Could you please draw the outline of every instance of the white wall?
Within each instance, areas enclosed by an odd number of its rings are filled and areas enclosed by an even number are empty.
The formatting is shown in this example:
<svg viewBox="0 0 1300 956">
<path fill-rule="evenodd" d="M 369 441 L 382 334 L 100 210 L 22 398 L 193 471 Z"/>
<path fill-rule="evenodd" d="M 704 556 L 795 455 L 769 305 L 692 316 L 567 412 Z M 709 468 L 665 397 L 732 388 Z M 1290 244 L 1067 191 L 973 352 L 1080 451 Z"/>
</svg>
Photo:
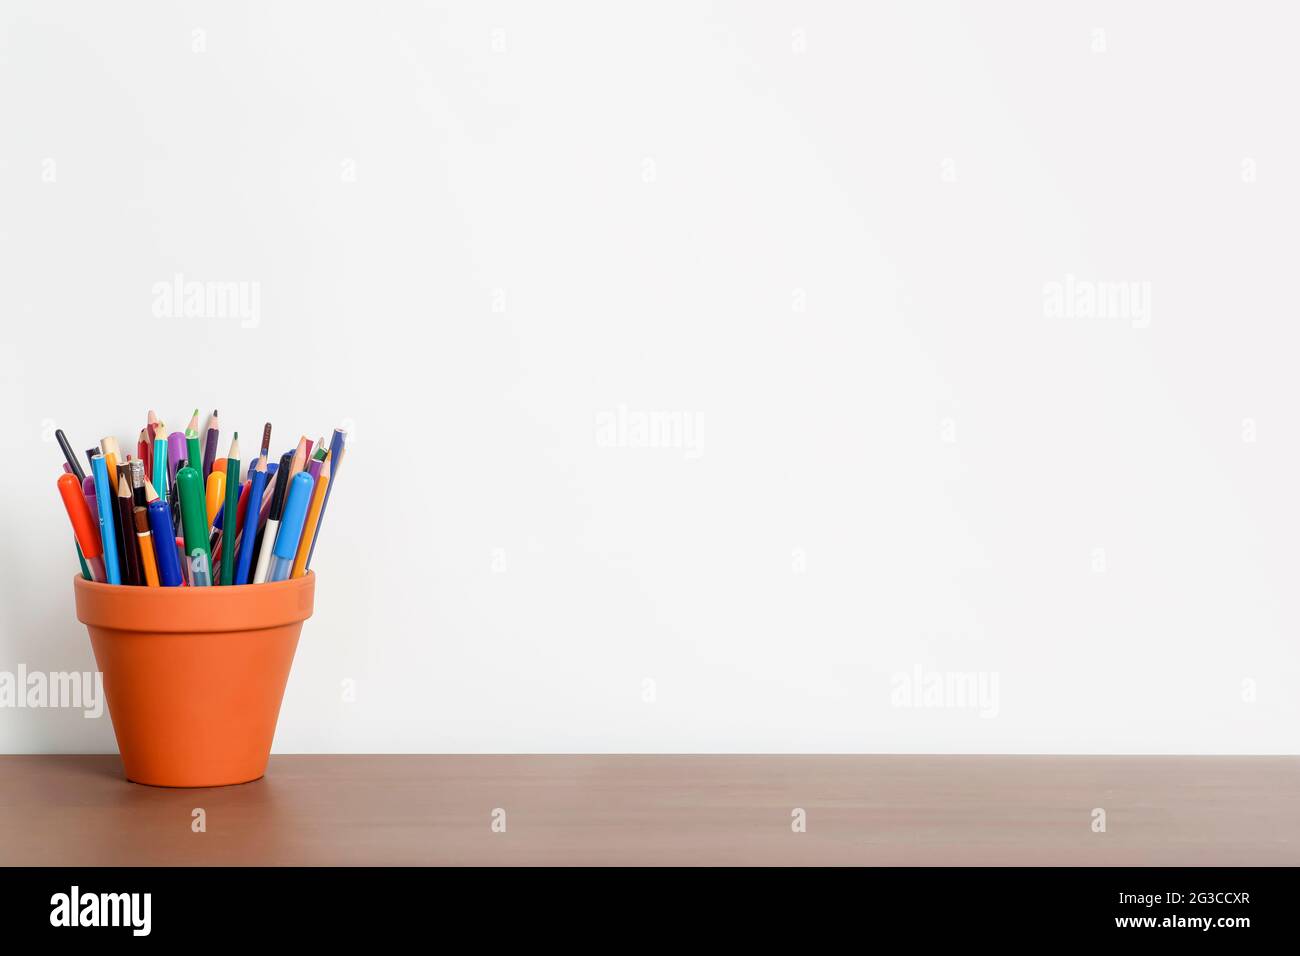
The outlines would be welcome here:
<svg viewBox="0 0 1300 956">
<path fill-rule="evenodd" d="M 147 4 L 17 2 L 0 12 L 0 394 L 6 418 L 0 485 L 0 669 L 89 669 L 93 656 L 72 611 L 70 535 L 55 490 L 57 424 L 82 448 L 108 432 L 132 439 L 150 406 L 177 423 L 197 404 L 250 435 L 272 418 L 278 444 L 348 421 L 355 434 L 317 557 L 318 609 L 306 626 L 280 720 L 277 751 L 823 751 L 1298 752 L 1299 616 L 1294 598 L 1300 528 L 1296 268 L 1300 251 L 1294 7 L 1143 5 L 753 3 Z M 152 286 L 173 276 L 259 283 L 261 322 L 154 317 Z M 111 725 L 64 710 L 0 710 L 0 751 L 112 751 Z M 997 709 L 899 707 L 896 674 L 995 675 Z M 1151 300 L 1125 316 L 1052 316 L 1045 286 L 1133 281 Z M 696 428 L 677 448 L 607 447 L 602 412 L 679 411 Z"/>
</svg>

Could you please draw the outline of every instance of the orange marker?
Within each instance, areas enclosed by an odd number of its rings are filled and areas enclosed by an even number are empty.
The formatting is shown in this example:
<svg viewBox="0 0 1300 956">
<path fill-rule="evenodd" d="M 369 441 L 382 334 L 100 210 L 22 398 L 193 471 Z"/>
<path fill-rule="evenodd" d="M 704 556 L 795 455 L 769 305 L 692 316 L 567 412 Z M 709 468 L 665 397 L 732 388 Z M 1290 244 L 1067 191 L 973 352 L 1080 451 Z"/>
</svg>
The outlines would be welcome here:
<svg viewBox="0 0 1300 956">
<path fill-rule="evenodd" d="M 210 529 L 214 521 L 216 514 L 220 511 L 224 503 L 226 476 L 225 472 L 214 470 L 209 476 L 206 488 L 206 507 L 208 524 Z"/>
<path fill-rule="evenodd" d="M 290 577 L 295 578 L 303 576 L 323 504 L 326 490 L 330 480 L 330 457 L 328 453 L 321 465 L 319 476 L 315 484 L 306 519 L 299 541 L 298 547 L 292 567 Z"/>
<path fill-rule="evenodd" d="M 95 582 L 106 583 L 106 572 L 102 556 L 102 543 L 97 523 L 91 516 L 88 504 L 82 490 L 82 485 L 73 474 L 65 473 L 58 478 L 58 488 L 73 527 L 76 538 Z"/>
</svg>

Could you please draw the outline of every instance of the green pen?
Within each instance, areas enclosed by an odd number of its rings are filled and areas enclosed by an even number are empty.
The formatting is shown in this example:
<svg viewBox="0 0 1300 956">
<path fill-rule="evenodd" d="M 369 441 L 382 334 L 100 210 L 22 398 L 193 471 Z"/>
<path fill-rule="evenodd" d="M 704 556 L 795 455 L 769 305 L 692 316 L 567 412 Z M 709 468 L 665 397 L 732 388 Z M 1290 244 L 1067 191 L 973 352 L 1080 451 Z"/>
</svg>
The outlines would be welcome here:
<svg viewBox="0 0 1300 956">
<path fill-rule="evenodd" d="M 222 548 L 220 585 L 229 586 L 233 584 L 237 538 L 236 531 L 238 503 L 240 492 L 240 466 L 238 434 L 234 432 L 227 458 L 224 511 L 222 529 Z"/>
<path fill-rule="evenodd" d="M 193 586 L 206 586 L 211 584 L 211 558 L 209 547 L 205 497 L 199 472 L 188 464 L 176 472 L 175 480 L 180 499 L 183 536 Z"/>
</svg>

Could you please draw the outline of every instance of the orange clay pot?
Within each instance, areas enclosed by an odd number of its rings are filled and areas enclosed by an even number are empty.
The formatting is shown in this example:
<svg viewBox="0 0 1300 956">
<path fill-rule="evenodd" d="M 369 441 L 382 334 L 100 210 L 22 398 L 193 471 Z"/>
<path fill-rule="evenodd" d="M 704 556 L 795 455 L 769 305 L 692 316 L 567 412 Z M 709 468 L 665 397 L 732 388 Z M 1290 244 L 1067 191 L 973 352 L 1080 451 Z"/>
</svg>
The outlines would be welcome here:
<svg viewBox="0 0 1300 956">
<path fill-rule="evenodd" d="M 204 787 L 246 783 L 265 774 L 282 698 L 304 620 L 312 614 L 315 575 L 275 583 L 224 587 L 139 587 L 103 584 L 75 578 L 76 617 L 87 625 L 127 778 L 137 783 L 174 787 Z"/>
</svg>

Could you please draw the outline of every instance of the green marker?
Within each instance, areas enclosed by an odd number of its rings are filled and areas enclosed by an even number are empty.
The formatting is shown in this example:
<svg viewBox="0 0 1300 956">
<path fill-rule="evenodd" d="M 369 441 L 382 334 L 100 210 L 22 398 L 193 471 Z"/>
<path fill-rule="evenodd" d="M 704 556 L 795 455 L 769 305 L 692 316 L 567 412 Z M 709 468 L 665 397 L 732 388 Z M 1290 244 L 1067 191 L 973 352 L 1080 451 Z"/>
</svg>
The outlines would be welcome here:
<svg viewBox="0 0 1300 956">
<path fill-rule="evenodd" d="M 224 511 L 222 530 L 222 550 L 220 584 L 228 587 L 233 584 L 236 550 L 237 513 L 240 490 L 240 466 L 238 434 L 235 431 L 227 458 Z"/>
<path fill-rule="evenodd" d="M 211 585 L 211 557 L 209 549 L 206 506 L 202 482 L 197 469 L 188 465 L 177 471 L 175 479 L 180 501 L 183 535 L 188 564 L 191 571 L 191 583 L 194 587 Z"/>
<path fill-rule="evenodd" d="M 187 428 L 185 434 L 185 452 L 190 458 L 190 463 L 197 468 L 203 467 L 203 454 L 199 449 L 199 433 Z M 194 459 L 194 455 L 199 455 L 198 459 Z"/>
</svg>

